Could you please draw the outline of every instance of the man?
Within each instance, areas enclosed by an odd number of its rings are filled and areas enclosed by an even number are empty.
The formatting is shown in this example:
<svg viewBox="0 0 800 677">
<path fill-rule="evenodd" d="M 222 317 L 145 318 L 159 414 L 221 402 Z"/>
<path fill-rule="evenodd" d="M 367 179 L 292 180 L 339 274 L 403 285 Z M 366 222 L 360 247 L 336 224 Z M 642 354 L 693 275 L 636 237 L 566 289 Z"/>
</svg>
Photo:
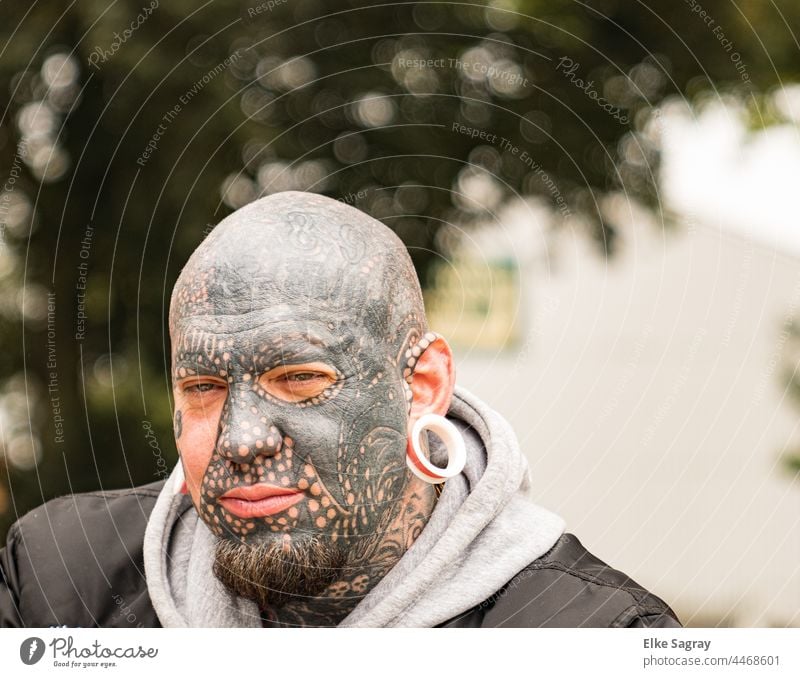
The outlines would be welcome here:
<svg viewBox="0 0 800 677">
<path fill-rule="evenodd" d="M 389 229 L 356 209 L 319 195 L 289 192 L 260 199 L 227 217 L 195 251 L 175 284 L 170 309 L 175 440 L 181 459 L 168 481 L 131 489 L 61 497 L 26 515 L 12 527 L 1 561 L 0 617 L 4 625 L 224 627 L 325 626 L 679 626 L 667 604 L 586 552 L 558 516 L 530 502 L 527 464 L 507 423 L 476 397 L 455 386 L 452 354 L 444 339 L 428 331 L 418 281 L 404 246 Z M 464 469 L 440 484 L 441 467 L 455 458 L 462 439 L 466 455 Z M 419 432 L 418 423 L 441 420 L 439 440 Z"/>
</svg>

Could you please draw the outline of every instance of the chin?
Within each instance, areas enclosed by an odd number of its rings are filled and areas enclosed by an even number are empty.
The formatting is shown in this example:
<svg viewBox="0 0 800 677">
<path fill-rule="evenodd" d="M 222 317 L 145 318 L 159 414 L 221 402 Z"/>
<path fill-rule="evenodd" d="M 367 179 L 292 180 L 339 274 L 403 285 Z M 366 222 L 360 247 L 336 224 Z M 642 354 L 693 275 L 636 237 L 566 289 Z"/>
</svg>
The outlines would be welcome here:
<svg viewBox="0 0 800 677">
<path fill-rule="evenodd" d="M 310 533 L 274 532 L 268 531 L 259 535 L 255 534 L 251 537 L 220 537 L 217 542 L 213 570 L 215 575 L 224 585 L 237 594 L 254 601 L 262 608 L 269 606 L 283 606 L 294 599 L 314 596 L 323 592 L 327 586 L 347 574 L 346 557 L 343 551 L 332 544 L 330 538 L 324 539 Z"/>
</svg>

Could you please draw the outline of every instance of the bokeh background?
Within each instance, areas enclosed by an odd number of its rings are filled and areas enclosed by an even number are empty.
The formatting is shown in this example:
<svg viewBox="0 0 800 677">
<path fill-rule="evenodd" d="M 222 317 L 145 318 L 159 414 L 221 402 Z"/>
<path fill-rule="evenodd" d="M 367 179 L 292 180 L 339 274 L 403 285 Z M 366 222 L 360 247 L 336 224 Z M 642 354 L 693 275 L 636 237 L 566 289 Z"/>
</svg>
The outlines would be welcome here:
<svg viewBox="0 0 800 677">
<path fill-rule="evenodd" d="M 459 381 L 511 419 L 530 462 L 536 501 L 561 514 L 588 548 L 667 600 L 688 626 L 800 626 L 800 374 L 800 290 L 798 200 L 800 181 L 800 5 L 794 0 L 496 0 L 486 2 L 233 1 L 46 1 L 0 4 L 0 537 L 19 516 L 47 499 L 70 492 L 129 486 L 164 478 L 177 459 L 172 438 L 166 314 L 171 286 L 193 248 L 231 211 L 263 195 L 292 188 L 323 193 L 355 205 L 391 226 L 408 245 L 424 287 L 430 324 L 455 346 Z"/>
</svg>

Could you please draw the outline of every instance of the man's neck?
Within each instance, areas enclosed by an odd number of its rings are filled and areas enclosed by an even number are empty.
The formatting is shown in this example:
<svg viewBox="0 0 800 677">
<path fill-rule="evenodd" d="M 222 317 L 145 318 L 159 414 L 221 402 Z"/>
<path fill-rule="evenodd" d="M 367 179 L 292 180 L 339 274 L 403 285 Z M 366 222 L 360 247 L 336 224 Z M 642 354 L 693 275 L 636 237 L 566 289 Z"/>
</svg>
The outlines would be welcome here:
<svg viewBox="0 0 800 677">
<path fill-rule="evenodd" d="M 432 485 L 417 480 L 411 484 L 383 537 L 373 544 L 361 560 L 364 564 L 348 566 L 348 573 L 327 586 L 323 592 L 313 597 L 288 602 L 280 607 L 270 607 L 262 610 L 262 623 L 264 627 L 286 627 L 337 626 L 399 561 L 420 534 L 428 521 L 437 501 L 437 493 Z"/>
</svg>

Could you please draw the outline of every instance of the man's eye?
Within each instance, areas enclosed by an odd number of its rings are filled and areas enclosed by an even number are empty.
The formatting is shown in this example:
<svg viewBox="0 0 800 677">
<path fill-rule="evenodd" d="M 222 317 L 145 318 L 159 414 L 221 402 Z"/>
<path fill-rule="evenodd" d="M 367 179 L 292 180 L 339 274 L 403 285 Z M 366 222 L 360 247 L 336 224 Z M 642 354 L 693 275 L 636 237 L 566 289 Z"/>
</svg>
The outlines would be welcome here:
<svg viewBox="0 0 800 677">
<path fill-rule="evenodd" d="M 184 387 L 184 392 L 193 393 L 205 393 L 210 391 L 216 388 L 220 388 L 222 386 L 220 384 L 212 383 L 196 383 L 192 384 L 189 384 Z"/>
<path fill-rule="evenodd" d="M 286 375 L 286 379 L 291 382 L 302 382 L 309 381 L 323 377 L 323 375 L 318 373 L 308 372 L 299 372 L 297 373 L 291 373 Z"/>
<path fill-rule="evenodd" d="M 262 387 L 272 396 L 288 402 L 299 402 L 316 398 L 337 381 L 337 372 L 331 367 L 323 363 L 312 363 L 305 365 L 293 365 L 277 367 L 262 375 L 259 380 Z"/>
</svg>

